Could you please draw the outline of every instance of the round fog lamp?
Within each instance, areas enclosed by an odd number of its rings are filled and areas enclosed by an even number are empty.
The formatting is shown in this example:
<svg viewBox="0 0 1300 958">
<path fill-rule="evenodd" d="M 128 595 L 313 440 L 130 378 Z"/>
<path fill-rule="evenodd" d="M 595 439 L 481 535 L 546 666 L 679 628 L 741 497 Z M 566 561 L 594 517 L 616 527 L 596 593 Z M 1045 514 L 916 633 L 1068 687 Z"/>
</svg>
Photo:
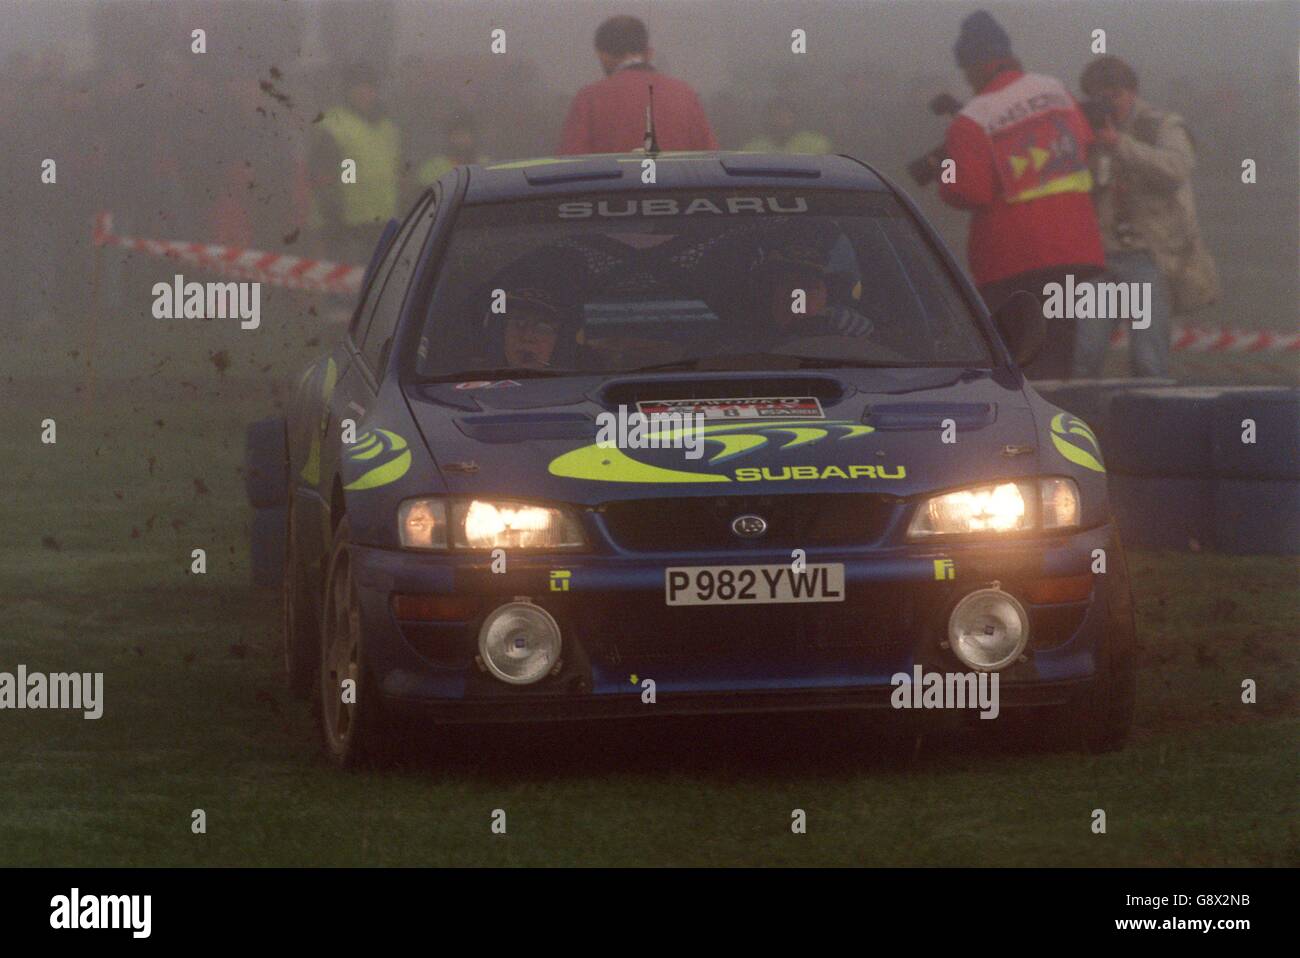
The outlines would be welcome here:
<svg viewBox="0 0 1300 958">
<path fill-rule="evenodd" d="M 478 643 L 482 661 L 491 673 L 504 682 L 521 685 L 534 683 L 544 678 L 559 660 L 561 645 L 561 632 L 554 618 L 544 609 L 527 602 L 511 602 L 497 608 L 486 619 L 480 631 Z"/>
<path fill-rule="evenodd" d="M 951 613 L 948 626 L 948 636 L 951 649 L 963 663 L 978 671 L 997 671 L 1017 660 L 1026 646 L 1029 633 L 1028 617 L 1021 603 L 1008 593 L 995 588 L 987 588 L 972 592 L 961 599 Z"/>
</svg>

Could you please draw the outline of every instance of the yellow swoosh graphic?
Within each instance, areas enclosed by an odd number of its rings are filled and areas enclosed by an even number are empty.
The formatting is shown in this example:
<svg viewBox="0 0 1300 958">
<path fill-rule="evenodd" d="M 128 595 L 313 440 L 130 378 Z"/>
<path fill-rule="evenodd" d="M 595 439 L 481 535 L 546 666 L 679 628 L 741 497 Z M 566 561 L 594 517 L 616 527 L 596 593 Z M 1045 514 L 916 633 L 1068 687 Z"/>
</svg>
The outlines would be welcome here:
<svg viewBox="0 0 1300 958">
<path fill-rule="evenodd" d="M 348 491 L 360 491 L 376 488 L 400 479 L 410 468 L 412 457 L 404 438 L 388 430 L 376 429 L 373 434 L 367 433 L 376 441 L 374 448 L 350 453 L 348 457 L 354 461 L 369 461 L 384 452 L 401 454 L 367 471 L 343 487 Z"/>
</svg>

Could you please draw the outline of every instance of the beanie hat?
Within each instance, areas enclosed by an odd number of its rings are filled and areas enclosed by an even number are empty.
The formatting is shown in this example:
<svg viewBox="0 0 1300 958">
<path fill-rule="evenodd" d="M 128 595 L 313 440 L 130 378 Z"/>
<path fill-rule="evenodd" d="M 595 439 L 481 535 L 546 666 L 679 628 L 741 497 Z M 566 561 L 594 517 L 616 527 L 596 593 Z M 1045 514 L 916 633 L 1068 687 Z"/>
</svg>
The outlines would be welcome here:
<svg viewBox="0 0 1300 958">
<path fill-rule="evenodd" d="M 954 53 L 959 67 L 966 68 L 981 63 L 1012 56 L 1010 37 L 988 12 L 979 10 L 966 17 L 962 22 L 959 37 L 954 46 Z"/>
</svg>

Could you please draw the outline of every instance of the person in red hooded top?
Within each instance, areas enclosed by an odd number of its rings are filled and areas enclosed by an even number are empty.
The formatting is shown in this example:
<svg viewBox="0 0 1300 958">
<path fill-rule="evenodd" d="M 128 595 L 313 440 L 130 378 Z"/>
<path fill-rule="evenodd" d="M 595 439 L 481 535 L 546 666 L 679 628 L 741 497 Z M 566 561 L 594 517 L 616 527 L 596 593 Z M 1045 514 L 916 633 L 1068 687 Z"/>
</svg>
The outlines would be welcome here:
<svg viewBox="0 0 1300 958">
<path fill-rule="evenodd" d="M 1042 300 L 1047 283 L 1064 283 L 1068 273 L 1079 283 L 1099 274 L 1105 262 L 1100 232 L 1091 198 L 1092 180 L 1086 156 L 1093 137 L 1090 125 L 1063 84 L 1052 77 L 1024 72 L 1012 54 L 1010 38 L 989 13 L 980 10 L 965 18 L 953 52 L 975 94 L 950 124 L 946 138 L 947 157 L 956 162 L 952 177 L 940 177 L 940 197 L 951 206 L 972 211 L 967 255 L 974 279 L 990 309 L 997 309 L 1014 291 L 1027 290 Z M 1031 378 L 1067 378 L 1070 371 L 1074 320 L 1050 319 L 1046 346 L 1026 371 Z"/>
<path fill-rule="evenodd" d="M 563 126 L 560 150 L 561 155 L 628 152 L 645 146 L 646 108 L 653 85 L 655 126 L 658 146 L 665 151 L 717 150 L 719 146 L 695 91 L 682 81 L 657 71 L 651 64 L 652 54 L 645 25 L 632 16 L 616 16 L 603 22 L 595 33 L 596 54 L 607 77 L 578 91 Z"/>
</svg>

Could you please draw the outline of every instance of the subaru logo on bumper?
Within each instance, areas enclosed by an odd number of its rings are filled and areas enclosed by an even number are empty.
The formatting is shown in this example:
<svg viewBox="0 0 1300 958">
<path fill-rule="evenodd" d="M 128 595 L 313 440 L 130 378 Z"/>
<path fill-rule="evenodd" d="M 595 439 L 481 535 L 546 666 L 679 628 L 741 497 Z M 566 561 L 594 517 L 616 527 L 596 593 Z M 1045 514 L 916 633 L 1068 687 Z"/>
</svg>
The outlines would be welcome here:
<svg viewBox="0 0 1300 958">
<path fill-rule="evenodd" d="M 747 514 L 736 517 L 731 524 L 732 531 L 738 536 L 744 538 L 756 538 L 761 536 L 767 531 L 768 523 L 759 515 Z"/>
</svg>

